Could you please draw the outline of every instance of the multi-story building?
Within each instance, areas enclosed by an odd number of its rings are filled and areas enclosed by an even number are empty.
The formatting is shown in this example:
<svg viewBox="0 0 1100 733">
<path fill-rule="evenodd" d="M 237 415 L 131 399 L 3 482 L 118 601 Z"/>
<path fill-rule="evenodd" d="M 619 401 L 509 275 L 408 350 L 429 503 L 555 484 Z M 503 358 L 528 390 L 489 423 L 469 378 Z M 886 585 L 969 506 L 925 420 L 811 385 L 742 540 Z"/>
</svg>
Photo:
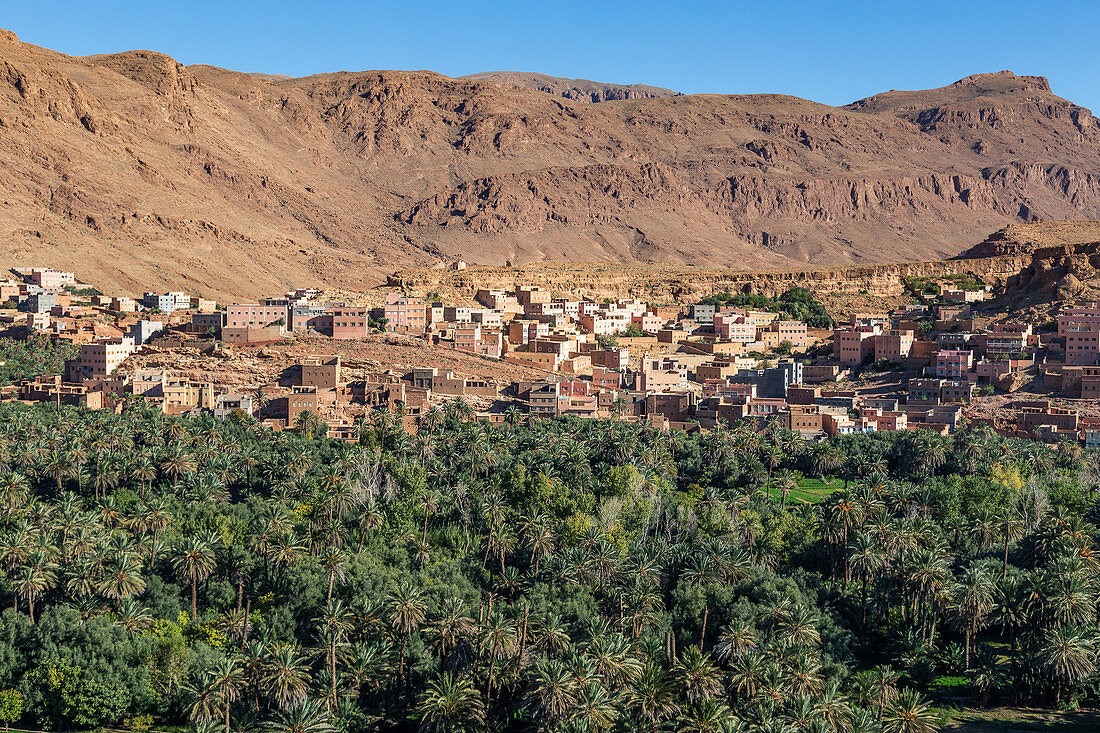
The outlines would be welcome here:
<svg viewBox="0 0 1100 733">
<path fill-rule="evenodd" d="M 863 363 L 874 355 L 875 341 L 881 330 L 876 326 L 859 326 L 851 328 L 835 330 L 833 335 L 834 355 L 844 366 L 855 366 Z"/>
<path fill-rule="evenodd" d="M 910 330 L 904 330 L 892 329 L 878 335 L 874 338 L 875 361 L 885 360 L 891 362 L 900 362 L 908 358 L 914 341 L 914 332 Z"/>
<path fill-rule="evenodd" d="M 549 303 L 552 299 L 551 293 L 538 287 L 521 287 L 516 287 L 516 297 L 519 304 L 525 306 L 537 303 Z"/>
<path fill-rule="evenodd" d="M 164 330 L 165 324 L 162 322 L 142 319 L 131 325 L 129 335 L 133 340 L 136 345 L 143 345 L 150 339 Z"/>
<path fill-rule="evenodd" d="M 213 411 L 214 417 L 220 419 L 226 419 L 234 413 L 238 411 L 245 415 L 251 416 L 253 413 L 253 400 L 251 395 L 228 393 L 219 395 L 215 399 L 215 403 Z"/>
<path fill-rule="evenodd" d="M 365 307 L 351 307 L 342 306 L 331 309 L 332 326 L 331 330 L 333 339 L 344 339 L 363 338 L 367 335 L 369 326 L 369 310 Z"/>
<path fill-rule="evenodd" d="M 286 323 L 287 309 L 285 305 L 249 304 L 233 304 L 226 307 L 225 328 L 263 328 L 274 325 L 280 326 L 281 331 L 286 331 Z"/>
<path fill-rule="evenodd" d="M 30 273 L 30 280 L 44 289 L 55 290 L 68 286 L 75 285 L 75 274 L 72 272 L 65 272 L 59 271 L 49 268 L 33 268 Z"/>
<path fill-rule="evenodd" d="M 71 362 L 72 366 L 71 372 L 78 379 L 87 379 L 109 375 L 130 355 L 134 352 L 134 340 L 128 336 L 115 339 L 106 339 L 91 343 L 82 345 L 79 358 Z"/>
<path fill-rule="evenodd" d="M 33 313 L 49 313 L 57 304 L 57 298 L 54 292 L 40 292 L 28 295 L 18 306 L 18 310 L 22 312 Z"/>
<path fill-rule="evenodd" d="M 192 313 L 192 328 L 194 332 L 201 334 L 212 332 L 215 338 L 219 338 L 224 324 L 225 314 L 221 312 L 215 312 L 211 313 L 203 312 Z"/>
<path fill-rule="evenodd" d="M 1100 357 L 1100 322 L 1090 322 L 1066 324 L 1064 328 L 1059 323 L 1059 328 L 1063 331 L 1065 340 L 1065 363 L 1069 365 L 1095 365 Z"/>
<path fill-rule="evenodd" d="M 734 313 L 727 314 L 715 314 L 713 321 L 714 332 L 718 337 L 725 340 L 743 343 L 754 343 L 757 338 L 757 327 L 755 322 L 740 314 Z"/>
<path fill-rule="evenodd" d="M 671 357 L 657 358 L 650 358 L 647 354 L 642 361 L 642 368 L 637 377 L 636 389 L 641 392 L 664 392 L 683 389 L 687 387 L 687 367 Z"/>
<path fill-rule="evenodd" d="M 325 357 L 309 357 L 300 364 L 300 386 L 313 387 L 319 389 L 336 389 L 341 383 L 341 375 L 342 363 L 339 356 Z"/>
<path fill-rule="evenodd" d="M 936 354 L 935 363 L 935 376 L 945 379 L 960 380 L 966 380 L 967 376 L 973 365 L 973 352 L 968 350 L 948 349 L 942 349 Z"/>
<path fill-rule="evenodd" d="M 384 308 L 384 316 L 387 320 L 386 327 L 388 331 L 397 331 L 405 333 L 422 333 L 428 325 L 427 311 L 429 306 L 422 298 L 402 296 L 392 293 L 386 296 Z"/>
<path fill-rule="evenodd" d="M 691 315 L 692 319 L 698 324 L 713 324 L 717 309 L 715 305 L 710 303 L 699 303 L 692 306 Z"/>
<path fill-rule="evenodd" d="M 1068 308 L 1057 317 L 1058 331 L 1058 336 L 1067 336 L 1067 327 L 1086 325 L 1100 327 L 1100 302 L 1090 302 L 1081 306 Z"/>
</svg>

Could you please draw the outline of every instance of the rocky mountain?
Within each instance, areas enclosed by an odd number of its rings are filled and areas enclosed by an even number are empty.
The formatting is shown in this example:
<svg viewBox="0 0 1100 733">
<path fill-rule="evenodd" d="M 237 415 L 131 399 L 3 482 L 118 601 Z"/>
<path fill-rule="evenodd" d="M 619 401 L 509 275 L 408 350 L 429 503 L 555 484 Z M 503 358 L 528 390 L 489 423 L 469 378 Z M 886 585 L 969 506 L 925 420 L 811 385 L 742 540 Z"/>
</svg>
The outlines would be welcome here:
<svg viewBox="0 0 1100 733">
<path fill-rule="evenodd" d="M 142 51 L 78 58 L 26 44 L 7 32 L 0 34 L 0 264 L 44 264 L 76 270 L 102 288 L 132 292 L 178 286 L 221 297 L 253 296 L 295 284 L 361 289 L 400 267 L 440 265 L 459 259 L 487 265 L 547 261 L 696 264 L 740 268 L 903 261 L 955 255 L 1003 225 L 1040 219 L 1100 218 L 1100 126 L 1088 111 L 1052 94 L 1044 79 L 1002 73 L 970 77 L 940 90 L 886 93 L 839 109 L 791 97 L 704 95 L 583 103 L 533 89 L 424 72 L 371 71 L 296 78 L 260 77 L 207 66 L 184 66 L 159 53 Z"/>
<path fill-rule="evenodd" d="M 640 84 L 622 85 L 597 82 L 585 79 L 571 79 L 530 72 L 514 72 L 498 71 L 466 75 L 459 78 L 531 88 L 575 101 L 596 103 L 608 101 L 661 98 L 678 96 L 679 93 L 668 89 Z"/>
</svg>

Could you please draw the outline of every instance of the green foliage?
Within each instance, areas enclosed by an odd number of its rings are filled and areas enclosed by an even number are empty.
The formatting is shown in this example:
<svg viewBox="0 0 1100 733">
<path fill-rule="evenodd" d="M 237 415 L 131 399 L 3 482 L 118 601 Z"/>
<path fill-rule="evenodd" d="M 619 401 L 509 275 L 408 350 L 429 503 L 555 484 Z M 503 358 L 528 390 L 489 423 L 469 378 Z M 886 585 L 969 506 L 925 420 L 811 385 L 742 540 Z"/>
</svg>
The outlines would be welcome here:
<svg viewBox="0 0 1100 733">
<path fill-rule="evenodd" d="M 24 711 L 24 696 L 18 689 L 10 689 L 0 690 L 0 722 L 2 722 L 7 726 L 18 721 L 22 718 Z"/>
<path fill-rule="evenodd" d="M 1094 524 L 1100 461 L 1094 452 L 1002 438 L 982 427 L 947 436 L 917 431 L 850 436 L 809 444 L 775 424 L 756 431 L 744 422 L 700 435 L 661 431 L 646 424 L 566 418 L 500 425 L 477 422 L 459 403 L 428 417 L 414 436 L 387 412 L 377 410 L 363 426 L 367 440 L 353 444 L 222 421 L 168 417 L 134 406 L 122 414 L 4 404 L 0 406 L 0 688 L 22 694 L 23 709 L 0 713 L 53 731 L 121 725 L 135 729 L 207 726 L 280 730 L 409 730 L 427 719 L 442 729 L 571 730 L 583 716 L 604 729 L 737 729 L 742 725 L 799 728 L 801 718 L 840 706 L 842 721 L 925 721 L 929 711 L 915 690 L 951 697 L 961 691 L 994 704 L 1008 692 L 1033 705 L 1095 704 L 1100 694 L 1100 655 L 1093 634 L 1100 599 Z"/>
<path fill-rule="evenodd" d="M 79 354 L 79 349 L 68 342 L 53 343 L 49 337 L 42 334 L 31 334 L 26 341 L 22 341 L 0 337 L 0 386 L 5 386 L 20 380 L 27 379 L 42 375 L 62 375 L 65 361 L 76 358 Z"/>
<path fill-rule="evenodd" d="M 810 328 L 832 329 L 832 321 L 824 307 L 813 296 L 810 290 L 796 286 L 774 299 L 763 295 L 751 293 L 747 294 L 733 295 L 727 291 L 701 299 L 701 303 L 730 306 L 779 313 L 783 318 L 804 321 Z"/>
</svg>

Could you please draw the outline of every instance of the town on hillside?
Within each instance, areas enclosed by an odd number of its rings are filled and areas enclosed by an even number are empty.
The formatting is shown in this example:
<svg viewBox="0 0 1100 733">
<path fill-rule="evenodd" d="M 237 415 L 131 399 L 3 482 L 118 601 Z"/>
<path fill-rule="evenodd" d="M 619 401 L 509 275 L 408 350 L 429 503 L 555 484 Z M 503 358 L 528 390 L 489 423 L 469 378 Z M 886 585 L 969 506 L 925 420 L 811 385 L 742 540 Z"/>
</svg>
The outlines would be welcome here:
<svg viewBox="0 0 1100 733">
<path fill-rule="evenodd" d="M 355 441 L 365 418 L 382 409 L 401 421 L 410 433 L 439 409 L 459 409 L 494 423 L 566 415 L 645 422 L 664 429 L 707 431 L 746 420 L 761 426 L 772 420 L 812 441 L 845 434 L 922 429 L 948 434 L 965 423 L 986 423 L 1001 435 L 1100 446 L 1100 303 L 1069 306 L 1051 323 L 1032 323 L 984 309 L 990 288 L 968 277 L 909 283 L 913 301 L 893 311 L 855 313 L 837 324 L 807 289 L 795 288 L 779 296 L 720 293 L 691 304 L 655 304 L 634 299 L 599 302 L 520 285 L 511 291 L 480 289 L 471 303 L 447 303 L 438 298 L 390 291 L 376 307 L 340 302 L 315 289 L 302 288 L 253 303 L 219 304 L 184 292 L 146 293 L 141 299 L 105 294 L 79 281 L 75 273 L 43 268 L 15 268 L 0 284 L 0 327 L 9 338 L 46 340 L 70 350 L 58 373 L 22 373 L 0 389 L 0 401 L 42 402 L 115 410 L 137 399 L 174 416 L 207 411 L 219 418 L 256 421 L 274 430 L 306 430 Z"/>
</svg>

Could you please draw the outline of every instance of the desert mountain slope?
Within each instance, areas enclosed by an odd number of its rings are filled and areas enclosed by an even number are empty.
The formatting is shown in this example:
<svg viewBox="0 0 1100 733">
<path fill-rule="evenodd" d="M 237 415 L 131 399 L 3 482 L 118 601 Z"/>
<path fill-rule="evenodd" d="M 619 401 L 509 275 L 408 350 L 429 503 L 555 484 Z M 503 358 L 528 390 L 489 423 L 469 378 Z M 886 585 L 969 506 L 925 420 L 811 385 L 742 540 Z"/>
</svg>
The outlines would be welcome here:
<svg viewBox="0 0 1100 733">
<path fill-rule="evenodd" d="M 133 292 L 178 285 L 221 297 L 253 296 L 298 283 L 358 289 L 403 266 L 429 266 L 460 258 L 482 264 L 541 261 L 661 262 L 742 268 L 930 259 L 956 254 L 1004 224 L 1031 220 L 1100 218 L 1100 126 L 1088 111 L 1053 95 L 1043 79 L 1000 74 L 971 77 L 945 89 L 880 95 L 842 109 L 777 95 L 701 95 L 585 104 L 524 87 L 417 72 L 377 71 L 294 78 L 260 77 L 207 66 L 184 67 L 163 54 L 141 51 L 77 58 L 19 42 L 12 33 L 0 33 L 0 264 L 44 264 L 72 269 L 104 288 Z"/>
<path fill-rule="evenodd" d="M 632 99 L 662 98 L 676 96 L 680 93 L 668 89 L 641 84 L 613 84 L 582 79 L 571 79 L 546 75 L 541 73 L 497 71 L 466 75 L 460 78 L 478 81 L 498 83 L 530 88 L 576 101 L 593 103 Z"/>
</svg>

